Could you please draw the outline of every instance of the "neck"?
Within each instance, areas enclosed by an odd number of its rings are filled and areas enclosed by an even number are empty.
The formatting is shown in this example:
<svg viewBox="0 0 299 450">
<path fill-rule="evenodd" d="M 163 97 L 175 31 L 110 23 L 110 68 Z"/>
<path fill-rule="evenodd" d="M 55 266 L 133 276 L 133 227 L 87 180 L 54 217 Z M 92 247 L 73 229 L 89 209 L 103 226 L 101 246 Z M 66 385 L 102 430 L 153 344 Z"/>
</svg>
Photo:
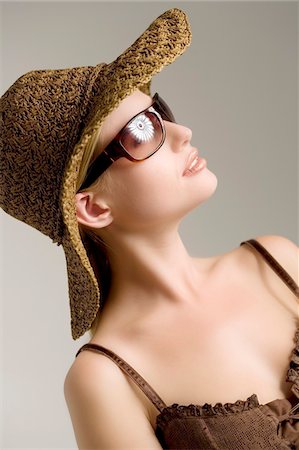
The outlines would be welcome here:
<svg viewBox="0 0 299 450">
<path fill-rule="evenodd" d="M 108 246 L 108 254 L 112 272 L 112 283 L 110 292 L 104 310 L 115 316 L 115 311 L 119 311 L 122 318 L 124 310 L 129 318 L 131 313 L 135 316 L 139 315 L 146 316 L 150 313 L 161 309 L 161 305 L 175 309 L 195 304 L 198 299 L 199 291 L 208 275 L 208 271 L 211 266 L 212 258 L 205 258 L 199 259 L 191 257 L 188 253 L 176 229 L 171 232 L 161 231 L 150 234 L 141 234 L 113 236 L 113 241 L 107 242 Z"/>
</svg>

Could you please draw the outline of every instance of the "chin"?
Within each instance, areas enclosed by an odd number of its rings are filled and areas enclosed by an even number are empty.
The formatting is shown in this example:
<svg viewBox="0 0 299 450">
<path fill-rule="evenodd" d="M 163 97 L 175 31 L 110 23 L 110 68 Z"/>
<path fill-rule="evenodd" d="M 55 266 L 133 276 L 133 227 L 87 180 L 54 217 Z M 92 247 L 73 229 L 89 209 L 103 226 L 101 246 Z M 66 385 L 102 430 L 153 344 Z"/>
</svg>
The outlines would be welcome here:
<svg viewBox="0 0 299 450">
<path fill-rule="evenodd" d="M 189 192 L 188 198 L 188 202 L 189 206 L 188 210 L 191 211 L 204 203 L 206 203 L 212 197 L 216 190 L 218 185 L 218 182 L 217 177 L 213 175 L 212 173 L 213 177 L 210 177 L 209 181 L 208 181 L 200 186 L 197 185 L 192 191 L 192 193 Z"/>
<path fill-rule="evenodd" d="M 213 172 L 207 171 L 210 173 L 208 174 L 201 174 L 204 175 L 200 178 L 202 179 L 195 180 L 193 181 L 197 181 L 191 186 L 192 192 L 192 197 L 197 198 L 199 203 L 199 204 L 207 200 L 213 195 L 217 188 L 218 184 L 218 180 L 216 176 Z"/>
</svg>

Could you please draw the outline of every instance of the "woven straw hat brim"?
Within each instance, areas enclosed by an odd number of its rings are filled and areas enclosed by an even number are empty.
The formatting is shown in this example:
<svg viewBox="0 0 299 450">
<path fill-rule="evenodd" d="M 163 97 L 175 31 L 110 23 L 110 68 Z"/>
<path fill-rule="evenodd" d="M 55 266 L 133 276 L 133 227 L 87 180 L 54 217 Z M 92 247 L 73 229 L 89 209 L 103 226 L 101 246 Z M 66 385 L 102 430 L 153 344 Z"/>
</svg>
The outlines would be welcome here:
<svg viewBox="0 0 299 450">
<path fill-rule="evenodd" d="M 149 85 L 152 77 L 182 54 L 191 42 L 191 32 L 188 20 L 184 12 L 178 9 L 174 8 L 159 16 L 132 45 L 110 64 L 96 66 L 98 73 L 98 79 L 94 81 L 98 86 L 86 126 L 82 133 L 80 140 L 75 147 L 64 175 L 61 197 L 61 204 L 65 228 L 62 244 L 65 252 L 67 267 L 71 317 L 71 327 L 73 339 L 78 339 L 90 328 L 100 307 L 100 289 L 94 272 L 81 239 L 76 215 L 75 198 L 78 173 L 86 146 L 95 133 L 97 133 L 106 117 L 119 105 L 121 101 L 137 89 Z"/>
</svg>

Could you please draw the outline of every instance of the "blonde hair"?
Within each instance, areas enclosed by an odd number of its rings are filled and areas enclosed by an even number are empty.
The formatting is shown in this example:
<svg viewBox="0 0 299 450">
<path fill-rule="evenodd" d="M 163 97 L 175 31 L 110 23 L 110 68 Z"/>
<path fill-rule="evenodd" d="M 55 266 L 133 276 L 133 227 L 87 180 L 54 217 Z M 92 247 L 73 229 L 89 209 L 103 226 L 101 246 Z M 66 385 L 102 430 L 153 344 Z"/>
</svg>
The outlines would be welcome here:
<svg viewBox="0 0 299 450">
<path fill-rule="evenodd" d="M 79 231 L 83 243 L 99 284 L 101 287 L 101 306 L 88 332 L 91 338 L 94 336 L 99 320 L 100 313 L 109 291 L 111 280 L 111 275 L 109 263 L 107 255 L 105 242 L 90 228 L 78 222 Z M 86 177 L 87 171 L 90 165 L 96 157 L 95 151 L 100 139 L 100 129 L 90 140 L 87 145 L 83 156 L 77 179 L 76 192 L 84 192 L 89 191 L 106 192 L 110 190 L 111 184 L 111 179 L 109 170 L 107 170 L 100 176 L 87 188 L 80 190 L 80 187 Z"/>
</svg>

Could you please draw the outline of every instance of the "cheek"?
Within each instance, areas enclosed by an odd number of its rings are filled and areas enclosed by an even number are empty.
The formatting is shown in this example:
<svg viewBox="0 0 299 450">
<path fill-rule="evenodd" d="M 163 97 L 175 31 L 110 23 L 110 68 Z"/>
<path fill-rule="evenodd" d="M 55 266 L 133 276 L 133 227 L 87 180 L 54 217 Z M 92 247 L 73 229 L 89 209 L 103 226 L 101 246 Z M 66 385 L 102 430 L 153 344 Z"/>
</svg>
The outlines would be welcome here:
<svg viewBox="0 0 299 450">
<path fill-rule="evenodd" d="M 166 168 L 166 164 L 162 162 L 161 164 L 152 165 L 141 163 L 140 167 L 133 167 L 120 173 L 113 193 L 113 208 L 114 220 L 119 223 L 130 223 L 133 221 L 140 226 L 144 223 L 155 222 L 161 219 L 164 215 L 168 215 L 180 193 L 177 169 L 174 165 Z"/>
</svg>

